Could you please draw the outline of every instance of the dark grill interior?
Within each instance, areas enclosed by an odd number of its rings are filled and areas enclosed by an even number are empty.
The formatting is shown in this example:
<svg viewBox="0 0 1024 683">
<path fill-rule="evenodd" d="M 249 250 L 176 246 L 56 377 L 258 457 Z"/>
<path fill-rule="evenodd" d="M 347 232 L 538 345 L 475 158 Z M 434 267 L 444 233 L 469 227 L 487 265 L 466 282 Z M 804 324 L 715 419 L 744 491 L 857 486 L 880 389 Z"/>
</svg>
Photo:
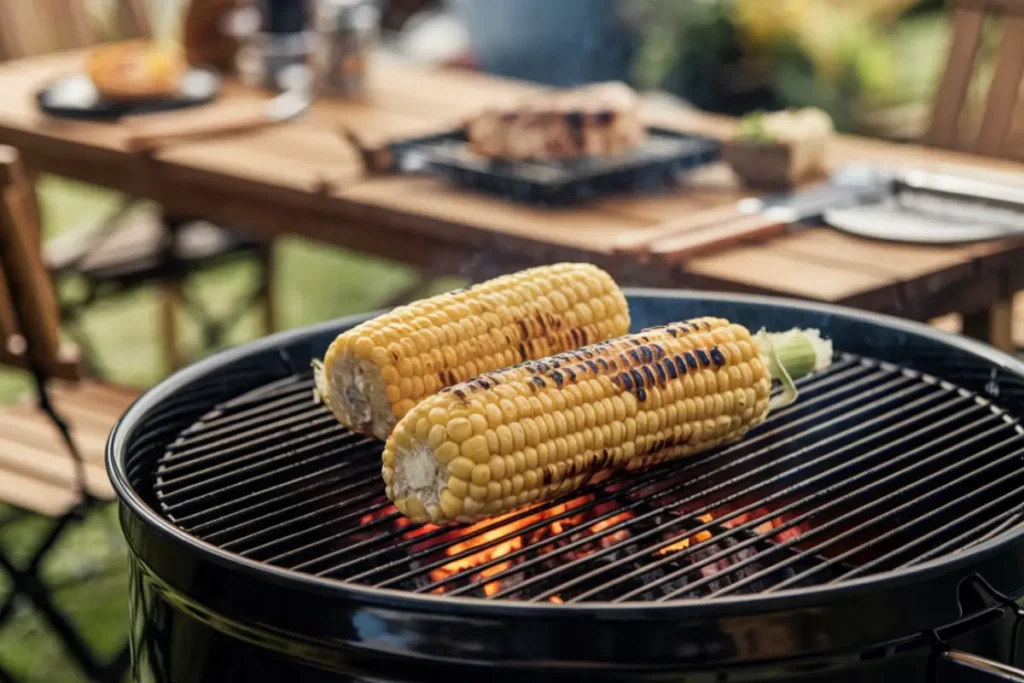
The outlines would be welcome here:
<svg viewBox="0 0 1024 683">
<path fill-rule="evenodd" d="M 924 562 L 983 541 L 1023 521 L 1024 430 L 1004 412 L 968 391 L 908 369 L 847 354 L 828 371 L 802 381 L 800 401 L 778 412 L 741 442 L 695 458 L 591 486 L 577 495 L 465 528 L 410 525 L 387 503 L 379 477 L 381 444 L 345 431 L 312 397 L 312 377 L 301 374 L 270 384 L 217 407 L 180 435 L 160 458 L 155 489 L 162 509 L 177 525 L 195 536 L 250 559 L 309 574 L 362 585 L 422 593 L 549 602 L 670 600 L 738 595 L 832 583 Z"/>
</svg>

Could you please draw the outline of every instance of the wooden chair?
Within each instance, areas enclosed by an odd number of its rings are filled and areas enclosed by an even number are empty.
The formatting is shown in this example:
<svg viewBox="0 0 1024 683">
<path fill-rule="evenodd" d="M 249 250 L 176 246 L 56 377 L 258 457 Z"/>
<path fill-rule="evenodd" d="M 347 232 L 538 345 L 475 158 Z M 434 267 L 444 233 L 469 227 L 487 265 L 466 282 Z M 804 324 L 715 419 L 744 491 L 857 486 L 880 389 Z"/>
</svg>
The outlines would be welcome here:
<svg viewBox="0 0 1024 683">
<path fill-rule="evenodd" d="M 32 188 L 26 181 L 15 149 L 0 146 L 0 341 L 0 364 L 25 369 L 37 377 L 43 411 L 32 405 L 0 406 L 0 501 L 50 516 L 58 516 L 75 506 L 85 493 L 97 499 L 112 499 L 112 493 L 103 462 L 104 445 L 110 429 L 138 392 L 85 378 L 81 359 L 75 347 L 61 340 L 59 308 L 52 284 L 35 241 L 37 227 L 29 207 Z M 80 481 L 74 460 L 69 454 L 59 429 L 55 430 L 46 403 L 58 414 L 67 416 L 82 458 L 84 480 Z"/>
<path fill-rule="evenodd" d="M 40 253 L 31 199 L 32 190 L 13 148 L 0 146 L 0 364 L 26 369 L 35 380 L 38 403 L 0 407 L 0 502 L 25 514 L 34 513 L 50 518 L 52 524 L 26 562 L 17 562 L 0 547 L 0 571 L 7 574 L 5 585 L 11 588 L 0 602 L 0 629 L 15 612 L 15 605 L 29 602 L 55 633 L 87 679 L 112 683 L 123 679 L 128 663 L 127 647 L 109 663 L 100 661 L 80 633 L 52 602 L 52 591 L 58 588 L 41 580 L 38 573 L 52 547 L 94 506 L 114 497 L 104 464 L 105 443 L 111 427 L 137 395 L 136 391 L 83 378 L 77 350 L 61 341 L 57 298 Z M 14 680 L 12 676 L 0 668 L 0 680 Z"/>
<path fill-rule="evenodd" d="M 931 123 L 925 139 L 928 144 L 938 147 L 966 151 L 984 156 L 1024 160 L 1024 152 L 1012 136 L 1024 69 L 1024 0 L 949 0 L 953 33 L 945 70 L 933 101 Z M 994 345 L 1006 349 L 1012 348 L 1013 291 L 1004 291 L 997 302 L 987 311 L 963 315 L 963 332 L 979 338 L 990 339 Z M 967 116 L 968 90 L 978 74 L 978 58 L 986 23 L 994 18 L 1002 21 L 1002 34 L 995 58 L 994 69 L 980 116 Z M 980 118 L 978 127 L 970 126 Z"/>
<path fill-rule="evenodd" d="M 272 298 L 273 244 L 247 237 L 244 231 L 218 226 L 190 217 L 162 215 L 158 210 L 143 210 L 129 197 L 100 227 L 71 231 L 43 245 L 45 262 L 55 277 L 70 274 L 82 277 L 88 288 L 80 300 L 64 302 L 64 321 L 72 326 L 81 310 L 99 299 L 147 284 L 159 284 L 161 292 L 161 341 L 168 371 L 181 366 L 186 358 L 179 343 L 178 312 L 189 313 L 201 326 L 205 345 L 219 345 L 228 327 L 255 302 L 260 308 L 264 330 L 268 333 L 275 329 Z M 0 58 L 14 59 L 59 50 L 85 48 L 110 37 L 128 38 L 148 35 L 149 29 L 144 0 L 108 0 L 108 22 L 102 22 L 88 13 L 83 0 L 0 0 Z M 254 258 L 259 266 L 259 279 L 252 297 L 230 315 L 215 318 L 200 303 L 188 297 L 183 284 L 188 275 L 236 257 Z M 85 345 L 84 335 L 78 340 Z"/>
</svg>

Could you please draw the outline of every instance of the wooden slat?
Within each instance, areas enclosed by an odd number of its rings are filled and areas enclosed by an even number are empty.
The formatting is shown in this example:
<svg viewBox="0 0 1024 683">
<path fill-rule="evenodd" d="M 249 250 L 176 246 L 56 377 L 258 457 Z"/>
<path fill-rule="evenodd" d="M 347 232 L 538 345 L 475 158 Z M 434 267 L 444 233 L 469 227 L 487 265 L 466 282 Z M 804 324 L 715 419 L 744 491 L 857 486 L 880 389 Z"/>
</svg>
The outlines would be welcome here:
<svg viewBox="0 0 1024 683">
<path fill-rule="evenodd" d="M 645 125 L 699 134 L 721 139 L 728 138 L 734 134 L 738 125 L 735 118 L 701 112 L 692 107 L 686 107 L 657 98 L 643 97 L 641 101 L 641 118 Z"/>
<path fill-rule="evenodd" d="M 453 122 L 450 117 L 425 117 L 421 115 L 394 112 L 376 108 L 361 102 L 322 99 L 317 101 L 309 117 L 311 125 L 320 125 L 332 131 L 347 130 L 356 134 L 364 142 L 380 145 L 396 141 L 440 133 L 452 128 Z"/>
<path fill-rule="evenodd" d="M 0 3 L 0 59 L 5 60 L 15 59 L 21 55 L 21 50 L 18 41 L 17 33 L 14 27 L 13 14 L 16 8 L 9 2 Z"/>
<path fill-rule="evenodd" d="M 463 238 L 473 238 L 466 228 L 485 233 L 498 233 L 543 244 L 549 243 L 596 253 L 611 253 L 611 247 L 622 232 L 644 226 L 644 222 L 625 216 L 617 216 L 587 207 L 566 209 L 542 208 L 513 203 L 486 195 L 455 188 L 433 178 L 396 177 L 371 180 L 343 189 L 337 195 L 354 204 L 386 207 L 388 211 L 415 217 L 434 219 L 450 224 L 453 230 L 447 234 L 458 240 L 456 226 L 462 226 Z"/>
<path fill-rule="evenodd" d="M 934 99 L 931 124 L 926 138 L 928 143 L 935 146 L 950 148 L 957 146 L 957 125 L 964 105 L 969 84 L 973 73 L 985 17 L 983 12 L 968 8 L 954 10 L 952 15 L 953 31 L 952 42 L 945 71 Z"/>
<path fill-rule="evenodd" d="M 10 442 L 22 444 L 65 457 L 70 457 L 67 453 L 66 447 L 53 424 L 38 411 L 20 410 L 0 410 L 0 428 L 3 435 L 0 439 Z M 104 451 L 109 429 L 102 432 L 94 427 L 86 428 L 78 421 L 71 419 L 69 423 L 73 437 L 85 460 L 95 463 L 102 463 L 104 459 Z"/>
<path fill-rule="evenodd" d="M 85 47 L 92 43 L 94 36 L 89 35 L 87 23 L 84 27 L 81 22 L 81 15 L 85 13 L 84 3 L 71 0 L 34 0 L 33 4 L 37 7 L 43 26 L 47 27 L 50 40 L 46 48 L 47 52 L 59 50 L 75 49 Z"/>
<path fill-rule="evenodd" d="M 934 275 L 953 267 L 969 265 L 977 258 L 978 252 L 971 247 L 954 246 L 948 247 L 891 243 L 859 238 L 826 228 L 816 228 L 803 230 L 772 241 L 773 249 L 800 255 L 809 258 L 818 258 L 825 262 L 836 262 L 905 279 L 909 279 Z"/>
<path fill-rule="evenodd" d="M 63 415 L 77 430 L 84 433 L 99 434 L 105 438 L 122 411 L 94 403 L 92 405 L 86 398 L 77 398 L 71 401 L 66 398 L 56 406 L 59 413 Z M 34 404 L 22 407 L 29 411 L 30 415 L 38 412 Z"/>
<path fill-rule="evenodd" d="M 67 38 L 67 48 L 83 48 L 93 45 L 98 41 L 98 37 L 89 15 L 86 3 L 74 0 L 60 3 L 64 5 L 60 23 L 68 33 Z"/>
<path fill-rule="evenodd" d="M 0 472 L 15 472 L 74 490 L 75 482 L 75 467 L 70 455 L 64 452 L 59 453 L 11 440 L 6 436 L 0 436 Z M 87 489 L 96 496 L 108 499 L 113 497 L 113 489 L 103 463 L 84 462 L 85 482 Z"/>
<path fill-rule="evenodd" d="M 96 459 L 100 460 L 109 431 L 140 393 L 137 389 L 115 386 L 91 380 L 73 382 L 51 381 L 50 392 L 51 401 L 58 413 L 68 419 L 75 437 L 89 439 L 93 443 Z M 25 429 L 40 434 L 59 451 L 63 446 L 55 429 L 43 412 L 37 406 L 34 399 L 26 398 L 25 402 L 0 408 L 0 424 L 10 424 L 21 423 Z M 0 428 L 0 434 L 4 433 L 4 429 Z"/>
<path fill-rule="evenodd" d="M 50 517 L 58 517 L 73 507 L 80 498 L 69 488 L 23 474 L 19 471 L 0 469 L 0 500 L 16 507 Z"/>
<path fill-rule="evenodd" d="M 79 419 L 83 421 L 83 428 L 87 425 L 93 425 L 106 434 L 132 401 L 88 389 L 92 382 L 87 380 L 81 383 L 82 389 L 69 389 L 57 390 L 53 392 L 53 398 L 57 409 L 66 413 L 73 419 Z"/>
<path fill-rule="evenodd" d="M 767 214 L 758 213 L 734 218 L 725 222 L 696 227 L 679 233 L 673 233 L 652 242 L 649 247 L 650 254 L 659 261 L 674 264 L 680 263 L 695 256 L 724 250 L 745 242 L 781 235 L 789 226 L 789 221 L 783 222 Z"/>
<path fill-rule="evenodd" d="M 116 412 L 125 410 L 141 393 L 141 389 L 130 387 L 109 384 L 101 381 L 90 380 L 85 382 L 68 383 L 56 381 L 51 383 L 51 391 L 53 399 L 59 407 L 65 401 L 76 401 L 93 403 Z"/>
<path fill-rule="evenodd" d="M 709 230 L 715 226 L 734 221 L 743 217 L 734 201 L 722 206 L 708 209 L 688 211 L 683 215 L 656 224 L 649 227 L 624 233 L 616 242 L 613 248 L 614 253 L 637 256 L 651 253 L 652 246 L 661 241 L 697 231 Z"/>
<path fill-rule="evenodd" d="M 775 250 L 767 244 L 735 249 L 719 254 L 695 258 L 684 264 L 684 271 L 718 281 L 739 283 L 755 291 L 776 292 L 803 298 L 834 302 L 840 302 L 898 284 L 897 278 L 854 268 L 841 268 L 816 262 Z"/>
<path fill-rule="evenodd" d="M 19 58 L 47 52 L 45 48 L 45 39 L 41 30 L 44 24 L 36 17 L 37 8 L 34 2 L 4 2 L 6 13 L 2 20 L 12 28 L 5 36 L 8 45 L 7 52 L 11 58 Z"/>
<path fill-rule="evenodd" d="M 654 223 L 660 223 L 678 220 L 689 220 L 693 214 L 723 207 L 735 206 L 740 200 L 762 194 L 743 187 L 726 163 L 713 164 L 693 172 L 682 178 L 678 186 L 657 192 L 631 193 L 595 198 L 591 205 L 604 211 L 626 215 Z M 652 235 L 661 234 L 662 230 L 652 227 Z"/>
<path fill-rule="evenodd" d="M 359 166 L 360 162 L 358 151 L 335 130 L 303 122 L 271 127 L 246 136 L 239 141 L 261 152 L 281 157 L 297 163 L 302 163 L 337 169 Z"/>
<path fill-rule="evenodd" d="M 31 404 L 0 408 L 0 501 L 47 515 L 58 515 L 73 505 L 77 498 L 73 487 L 76 483 L 74 463 L 55 427 L 44 414 Z M 72 435 L 85 460 L 86 486 L 92 494 L 104 499 L 113 498 L 113 490 L 105 469 L 105 448 L 109 431 L 137 393 L 132 390 L 90 381 L 73 385 L 57 382 L 52 387 L 52 398 L 56 409 L 68 420 Z"/>
<path fill-rule="evenodd" d="M 988 92 L 982 123 L 974 146 L 977 153 L 987 156 L 1008 156 L 1007 142 L 1021 85 L 1021 78 L 1024 71 L 1024 16 L 1012 16 L 1005 19 L 1004 32 L 998 53 L 995 70 Z"/>
<path fill-rule="evenodd" d="M 283 156 L 272 149 L 262 149 L 257 145 L 247 144 L 252 137 L 259 139 L 259 133 L 229 139 L 187 144 L 160 151 L 157 155 L 160 162 L 178 167 L 212 172 L 222 177 L 226 187 L 240 187 L 240 181 L 247 184 L 249 191 L 259 191 L 251 183 L 258 183 L 310 193 L 322 192 L 327 187 L 348 184 L 362 175 L 361 165 L 352 158 L 340 160 L 336 163 L 311 162 Z"/>
</svg>

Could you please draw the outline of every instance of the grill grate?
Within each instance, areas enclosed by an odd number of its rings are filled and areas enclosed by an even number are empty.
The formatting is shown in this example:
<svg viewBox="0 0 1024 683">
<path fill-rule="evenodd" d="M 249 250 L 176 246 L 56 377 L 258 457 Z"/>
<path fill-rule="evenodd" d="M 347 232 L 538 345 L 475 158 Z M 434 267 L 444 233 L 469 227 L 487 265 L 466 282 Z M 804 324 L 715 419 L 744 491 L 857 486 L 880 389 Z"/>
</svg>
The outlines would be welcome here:
<svg viewBox="0 0 1024 683">
<path fill-rule="evenodd" d="M 293 376 L 220 405 L 182 433 L 160 460 L 155 489 L 164 512 L 185 531 L 244 557 L 296 571 L 367 586 L 446 595 L 541 602 L 650 601 L 742 595 L 832 583 L 912 565 L 961 550 L 1024 522 L 1024 430 L 1010 415 L 968 391 L 921 373 L 848 354 L 826 371 L 800 382 L 801 401 L 778 412 L 741 442 L 695 458 L 643 472 L 624 474 L 566 498 L 468 527 L 439 527 L 409 524 L 384 498 L 379 476 L 381 444 L 346 431 L 313 398 L 310 376 Z"/>
</svg>

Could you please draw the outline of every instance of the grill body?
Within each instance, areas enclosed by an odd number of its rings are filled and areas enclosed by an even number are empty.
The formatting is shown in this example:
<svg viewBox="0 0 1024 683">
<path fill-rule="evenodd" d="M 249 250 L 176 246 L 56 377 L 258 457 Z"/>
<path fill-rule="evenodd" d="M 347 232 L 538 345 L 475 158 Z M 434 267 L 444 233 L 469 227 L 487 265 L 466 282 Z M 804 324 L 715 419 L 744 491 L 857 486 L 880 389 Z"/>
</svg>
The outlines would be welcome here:
<svg viewBox="0 0 1024 683">
<path fill-rule="evenodd" d="M 1016 665 L 1016 617 L 1005 601 L 1024 592 L 1024 532 L 1014 527 L 958 555 L 937 558 L 906 571 L 860 577 L 844 583 L 758 595 L 658 603 L 552 605 L 447 598 L 343 584 L 241 558 L 182 531 L 162 515 L 154 488 L 158 460 L 186 429 L 218 404 L 305 371 L 339 331 L 364 319 L 359 317 L 283 334 L 215 356 L 170 378 L 138 400 L 115 429 L 109 447 L 109 468 L 122 501 L 120 518 L 132 552 L 131 617 L 136 681 L 290 680 L 294 681 L 415 680 L 483 674 L 496 679 L 570 679 L 584 674 L 596 680 L 748 680 L 930 680 L 943 675 L 943 665 L 932 657 L 938 642 Z M 984 397 L 1013 416 L 1024 416 L 1024 370 L 1020 363 L 989 348 L 918 325 L 857 312 L 754 297 L 629 292 L 636 329 L 702 314 L 721 315 L 755 328 L 819 327 L 844 351 L 877 358 L 944 379 Z"/>
</svg>

